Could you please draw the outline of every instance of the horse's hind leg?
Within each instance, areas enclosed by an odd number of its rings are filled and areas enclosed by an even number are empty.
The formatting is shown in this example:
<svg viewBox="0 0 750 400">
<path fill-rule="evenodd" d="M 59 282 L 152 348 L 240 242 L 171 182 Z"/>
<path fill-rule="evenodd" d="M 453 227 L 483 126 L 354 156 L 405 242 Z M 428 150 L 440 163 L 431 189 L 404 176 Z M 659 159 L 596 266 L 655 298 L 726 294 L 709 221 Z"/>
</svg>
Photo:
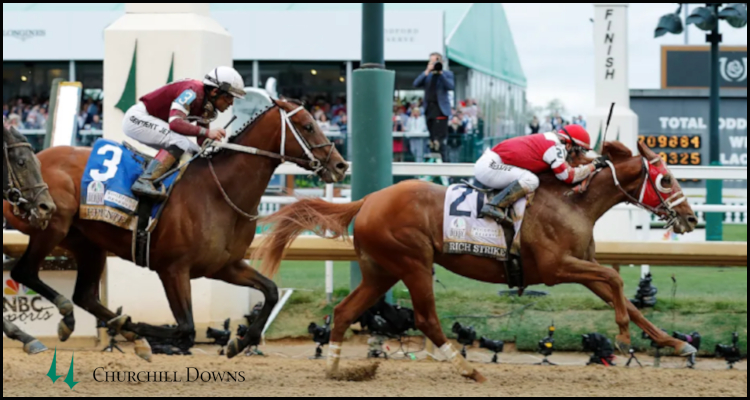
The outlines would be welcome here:
<svg viewBox="0 0 750 400">
<path fill-rule="evenodd" d="M 634 323 L 645 332 L 661 347 L 669 347 L 673 348 L 678 352 L 680 356 L 689 356 L 697 353 L 696 349 L 687 343 L 678 340 L 670 336 L 659 329 L 650 322 L 644 316 L 633 304 L 628 301 L 627 305 L 629 316 Z M 613 293 L 609 285 L 597 282 L 584 285 L 587 287 L 605 302 L 609 304 L 613 304 Z"/>
<path fill-rule="evenodd" d="M 40 342 L 33 337 L 27 334 L 8 321 L 3 318 L 3 331 L 8 338 L 19 341 L 24 344 L 23 348 L 26 353 L 32 355 L 47 351 L 47 348 Z"/>
<path fill-rule="evenodd" d="M 67 230 L 58 229 L 61 224 L 53 222 L 47 230 L 34 234 L 31 238 L 26 251 L 12 269 L 11 274 L 12 279 L 32 289 L 51 302 L 57 307 L 63 318 L 58 327 L 58 338 L 63 342 L 67 341 L 75 329 L 74 308 L 72 302 L 41 281 L 39 277 L 39 271 L 44 260 L 63 240 L 67 234 Z"/>
<path fill-rule="evenodd" d="M 278 288 L 274 282 L 266 278 L 243 261 L 240 261 L 227 266 L 210 278 L 220 280 L 230 284 L 253 288 L 260 291 L 265 296 L 265 301 L 259 317 L 255 320 L 249 328 L 248 334 L 244 338 L 236 339 L 229 343 L 227 350 L 227 356 L 231 359 L 237 355 L 249 346 L 259 345 L 261 339 L 262 331 L 266 324 L 271 313 L 276 306 L 279 300 Z"/>
<path fill-rule="evenodd" d="M 370 308 L 398 282 L 398 278 L 386 272 L 370 259 L 366 257 L 360 257 L 360 263 L 363 279 L 358 288 L 339 304 L 334 311 L 334 322 L 330 340 L 328 362 L 328 378 L 333 379 L 340 379 L 341 375 L 339 370 L 342 347 L 345 334 L 354 321 Z"/>
</svg>

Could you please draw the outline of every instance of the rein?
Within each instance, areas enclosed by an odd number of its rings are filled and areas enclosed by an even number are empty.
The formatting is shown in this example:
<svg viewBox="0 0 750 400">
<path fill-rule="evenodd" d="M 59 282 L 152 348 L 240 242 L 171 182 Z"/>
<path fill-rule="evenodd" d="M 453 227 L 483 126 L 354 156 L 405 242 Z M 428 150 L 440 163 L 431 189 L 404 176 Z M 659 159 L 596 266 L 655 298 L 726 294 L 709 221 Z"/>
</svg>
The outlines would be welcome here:
<svg viewBox="0 0 750 400">
<path fill-rule="evenodd" d="M 33 204 L 45 191 L 49 192 L 49 186 L 45 183 L 27 187 L 23 187 L 20 180 L 13 167 L 10 157 L 9 150 L 19 148 L 27 148 L 33 153 L 33 147 L 28 143 L 19 143 L 7 145 L 4 141 L 4 152 L 9 180 L 9 189 L 3 192 L 4 199 L 6 199 L 13 208 L 14 215 L 22 217 L 21 207 L 26 204 Z M 31 192 L 30 198 L 24 197 L 27 192 Z"/>
<path fill-rule="evenodd" d="M 279 160 L 283 162 L 289 161 L 311 170 L 315 174 L 320 176 L 329 169 L 324 166 L 329 164 L 335 148 L 333 143 L 328 143 L 315 146 L 311 146 L 308 141 L 303 138 L 292 123 L 291 118 L 299 112 L 305 109 L 301 105 L 289 114 L 276 103 L 273 107 L 279 107 L 279 111 L 281 116 L 281 136 L 280 153 L 275 153 L 248 146 L 244 146 L 231 143 L 212 143 L 206 144 L 200 154 L 204 154 L 209 148 L 218 149 L 225 149 L 237 152 Z M 225 201 L 235 212 L 252 221 L 258 220 L 259 216 L 247 213 L 240 209 L 230 198 L 224 189 L 216 173 L 211 159 L 208 158 L 209 168 L 215 183 L 219 189 Z M 309 160 L 294 157 L 286 156 L 286 147 L 287 125 Z M 325 163 L 323 163 L 314 157 L 313 150 L 330 147 Z"/>
</svg>

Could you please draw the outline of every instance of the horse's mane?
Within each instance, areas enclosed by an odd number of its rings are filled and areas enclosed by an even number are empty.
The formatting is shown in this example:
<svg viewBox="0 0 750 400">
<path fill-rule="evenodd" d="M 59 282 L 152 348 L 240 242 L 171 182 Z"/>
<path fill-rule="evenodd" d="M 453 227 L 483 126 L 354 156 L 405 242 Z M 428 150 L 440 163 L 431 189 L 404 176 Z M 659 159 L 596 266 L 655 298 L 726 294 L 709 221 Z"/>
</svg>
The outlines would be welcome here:
<svg viewBox="0 0 750 400">
<path fill-rule="evenodd" d="M 276 99 L 272 99 L 272 104 L 257 113 L 249 120 L 237 131 L 232 136 L 229 141 L 231 143 L 235 143 L 246 133 L 252 130 L 255 126 L 260 120 L 263 116 L 273 109 L 281 106 Z M 300 106 L 304 106 L 304 103 L 298 100 L 294 99 L 284 99 L 284 101 Z"/>
<path fill-rule="evenodd" d="M 633 152 L 626 146 L 622 143 L 618 141 L 611 141 L 609 142 L 605 142 L 603 146 L 603 155 L 609 156 L 612 160 L 614 162 L 625 160 L 633 157 Z"/>
</svg>

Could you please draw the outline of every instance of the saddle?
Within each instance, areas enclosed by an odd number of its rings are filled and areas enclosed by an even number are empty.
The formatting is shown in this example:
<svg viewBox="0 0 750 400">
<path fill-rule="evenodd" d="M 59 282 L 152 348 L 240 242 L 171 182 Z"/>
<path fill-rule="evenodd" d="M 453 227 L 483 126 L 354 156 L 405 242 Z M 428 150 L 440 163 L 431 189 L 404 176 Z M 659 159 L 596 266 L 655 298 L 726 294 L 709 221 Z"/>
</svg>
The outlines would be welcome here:
<svg viewBox="0 0 750 400">
<path fill-rule="evenodd" d="M 526 287 L 525 283 L 523 267 L 518 257 L 509 257 L 510 251 L 513 247 L 516 234 L 514 227 L 501 225 L 489 218 L 480 219 L 476 218 L 484 203 L 499 193 L 497 190 L 488 188 L 480 184 L 472 184 L 465 181 L 461 184 L 449 186 L 446 196 L 444 222 L 444 253 L 449 254 L 456 254 L 471 255 L 496 259 L 504 263 L 508 280 L 508 285 L 512 288 L 518 288 L 522 291 Z"/>
<path fill-rule="evenodd" d="M 151 234 L 155 229 L 171 193 L 184 172 L 179 166 L 170 171 L 168 176 L 162 183 L 167 190 L 168 196 L 167 200 L 158 204 L 148 199 L 139 199 L 130 191 L 133 184 L 153 158 L 140 152 L 127 143 L 122 144 L 103 139 L 95 143 L 82 180 L 80 218 L 108 223 L 133 232 L 133 242 L 132 255 L 134 263 L 143 267 L 149 267 L 149 253 Z"/>
</svg>

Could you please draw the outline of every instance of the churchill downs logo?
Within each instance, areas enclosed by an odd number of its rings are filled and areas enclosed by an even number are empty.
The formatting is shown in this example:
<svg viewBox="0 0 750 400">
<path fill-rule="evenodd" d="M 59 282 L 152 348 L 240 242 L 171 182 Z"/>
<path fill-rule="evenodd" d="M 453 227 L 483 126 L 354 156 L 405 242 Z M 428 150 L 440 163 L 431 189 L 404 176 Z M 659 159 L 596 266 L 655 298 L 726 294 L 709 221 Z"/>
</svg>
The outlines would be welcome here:
<svg viewBox="0 0 750 400">
<path fill-rule="evenodd" d="M 47 306 L 44 299 L 35 292 L 8 278 L 4 283 L 3 312 L 3 318 L 11 322 L 20 322 L 24 323 L 40 321 L 47 321 L 54 317 L 53 311 L 55 307 L 51 305 Z"/>
<path fill-rule="evenodd" d="M 729 82 L 736 83 L 742 82 L 747 80 L 747 58 L 743 56 L 742 60 L 735 59 L 731 61 L 726 57 L 722 57 L 720 60 L 720 72 L 723 79 Z"/>
<path fill-rule="evenodd" d="M 22 29 L 20 30 L 3 30 L 3 38 L 12 38 L 17 39 L 23 42 L 30 39 L 41 37 L 46 37 L 46 30 L 36 30 Z"/>
</svg>

